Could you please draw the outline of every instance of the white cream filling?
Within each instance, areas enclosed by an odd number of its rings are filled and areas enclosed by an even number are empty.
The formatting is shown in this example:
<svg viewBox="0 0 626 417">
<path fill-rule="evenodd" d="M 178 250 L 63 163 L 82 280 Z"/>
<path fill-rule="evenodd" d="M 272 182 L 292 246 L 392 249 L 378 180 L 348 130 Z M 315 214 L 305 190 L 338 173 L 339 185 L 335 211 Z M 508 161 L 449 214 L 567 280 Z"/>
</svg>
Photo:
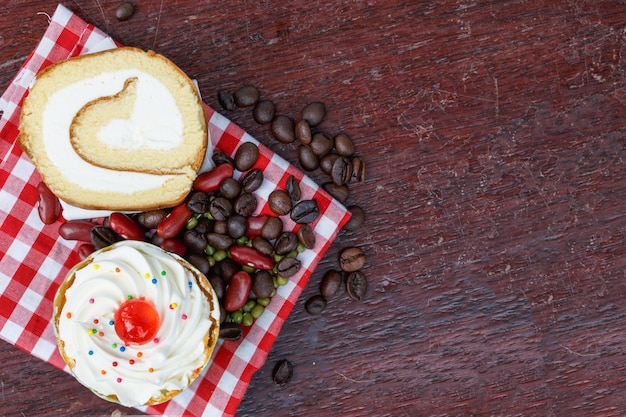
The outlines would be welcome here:
<svg viewBox="0 0 626 417">
<path fill-rule="evenodd" d="M 43 115 L 43 142 L 50 161 L 61 171 L 65 179 L 83 188 L 105 192 L 131 193 L 162 186 L 171 176 L 112 170 L 92 165 L 81 158 L 75 151 L 70 142 L 69 133 L 73 118 L 85 104 L 100 97 L 113 95 L 121 91 L 127 79 L 134 77 L 139 78 L 136 106 L 143 110 L 133 112 L 134 120 L 143 131 L 138 133 L 133 132 L 133 137 L 140 136 L 147 132 L 145 126 L 155 122 L 164 133 L 163 125 L 182 133 L 182 118 L 173 98 L 165 86 L 151 75 L 135 69 L 121 71 L 105 72 L 94 77 L 77 81 L 57 91 L 49 97 Z M 120 130 L 114 126 L 106 129 L 104 140 L 111 141 L 111 135 Z M 151 141 L 153 145 L 162 140 L 161 133 L 151 133 Z M 180 141 L 183 134 L 178 134 Z"/>
<path fill-rule="evenodd" d="M 124 406 L 139 406 L 144 404 L 152 397 L 161 395 L 161 390 L 180 390 L 187 387 L 194 372 L 204 364 L 205 337 L 212 324 L 210 317 L 219 323 L 219 308 L 211 309 L 193 276 L 171 256 L 158 248 L 141 242 L 123 241 L 110 250 L 96 253 L 92 262 L 76 272 L 74 282 L 65 293 L 66 301 L 60 314 L 58 336 L 64 343 L 65 354 L 75 363 L 73 373 L 80 382 L 104 396 L 115 394 Z M 161 324 L 155 340 L 140 345 L 124 343 L 117 335 L 112 322 L 117 307 L 130 296 L 135 298 L 144 297 L 153 303 L 161 319 Z M 218 306 L 218 299 L 212 290 L 214 308 Z"/>
</svg>

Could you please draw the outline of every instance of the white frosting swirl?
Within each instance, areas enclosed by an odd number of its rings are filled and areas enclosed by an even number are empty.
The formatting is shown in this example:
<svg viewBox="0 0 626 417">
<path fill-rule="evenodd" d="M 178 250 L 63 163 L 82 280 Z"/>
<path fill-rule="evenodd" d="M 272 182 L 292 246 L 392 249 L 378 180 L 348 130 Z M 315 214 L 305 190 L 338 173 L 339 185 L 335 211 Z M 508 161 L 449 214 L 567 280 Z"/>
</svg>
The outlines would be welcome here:
<svg viewBox="0 0 626 417">
<path fill-rule="evenodd" d="M 145 405 L 151 398 L 158 398 L 166 391 L 182 390 L 188 386 L 206 363 L 211 351 L 206 345 L 207 334 L 219 321 L 219 310 L 217 297 L 211 288 L 200 288 L 194 273 L 182 266 L 179 258 L 145 242 L 124 241 L 93 254 L 89 262 L 82 263 L 67 276 L 74 279 L 64 293 L 65 301 L 58 317 L 57 332 L 62 352 L 69 362 L 72 372 L 81 383 L 103 397 L 115 395 L 121 404 L 127 406 Z M 152 303 L 160 316 L 161 324 L 155 339 L 144 344 L 125 344 L 115 332 L 113 320 L 117 309 L 128 298 L 144 298 Z M 206 291 L 210 291 L 211 300 L 207 300 Z M 57 297 L 63 297 L 60 290 Z"/>
</svg>

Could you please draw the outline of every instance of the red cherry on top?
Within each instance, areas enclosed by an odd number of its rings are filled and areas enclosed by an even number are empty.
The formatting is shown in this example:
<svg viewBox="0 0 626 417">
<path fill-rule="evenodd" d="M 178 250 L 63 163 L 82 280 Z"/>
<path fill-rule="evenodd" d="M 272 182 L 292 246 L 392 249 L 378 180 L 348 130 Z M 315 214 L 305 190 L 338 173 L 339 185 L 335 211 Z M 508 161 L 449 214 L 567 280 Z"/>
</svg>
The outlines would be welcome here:
<svg viewBox="0 0 626 417">
<path fill-rule="evenodd" d="M 114 328 L 119 338 L 126 343 L 142 344 L 153 340 L 157 333 L 160 325 L 160 318 L 156 309 L 150 302 L 144 299 L 130 299 L 123 302 L 115 313 L 114 322 Z"/>
</svg>

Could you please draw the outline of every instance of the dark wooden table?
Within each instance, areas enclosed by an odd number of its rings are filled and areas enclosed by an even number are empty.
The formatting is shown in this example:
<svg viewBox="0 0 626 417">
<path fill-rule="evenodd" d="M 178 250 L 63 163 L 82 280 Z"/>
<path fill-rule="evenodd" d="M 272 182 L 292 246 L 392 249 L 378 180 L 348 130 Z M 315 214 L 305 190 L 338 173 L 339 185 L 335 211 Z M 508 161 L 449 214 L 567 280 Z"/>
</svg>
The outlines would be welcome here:
<svg viewBox="0 0 626 417">
<path fill-rule="evenodd" d="M 291 162 L 296 162 L 294 145 L 277 145 L 265 126 L 256 125 L 249 110 L 223 111 L 217 101 L 217 91 L 254 83 L 285 114 L 295 117 L 307 102 L 325 101 L 329 114 L 322 127 L 330 133 L 348 132 L 367 165 L 367 183 L 352 187 L 349 203 L 361 205 L 368 215 L 364 227 L 353 233 L 343 232 L 328 252 L 285 325 L 263 368 L 254 377 L 238 412 L 240 416 L 335 415 L 415 416 L 420 415 L 497 415 L 578 416 L 626 414 L 626 178 L 626 4 L 622 1 L 355 1 L 228 2 L 136 0 L 136 13 L 126 23 L 115 20 L 116 0 L 66 1 L 66 6 L 126 44 L 164 53 L 198 81 L 206 101 Z M 138 414 L 97 399 L 68 375 L 0 341 L 0 416 L 33 416 Z M 42 34 L 55 1 L 5 1 L 0 10 L 0 87 L 3 91 Z M 332 298 L 321 316 L 309 316 L 304 310 L 304 300 L 315 293 L 323 272 L 336 266 L 337 251 L 348 245 L 361 245 L 369 256 L 365 270 L 371 284 L 365 301 L 351 302 L 345 294 Z M 296 365 L 293 380 L 282 388 L 271 382 L 272 366 L 284 357 Z M 321 183 L 326 177 L 318 172 L 312 176 Z"/>
</svg>

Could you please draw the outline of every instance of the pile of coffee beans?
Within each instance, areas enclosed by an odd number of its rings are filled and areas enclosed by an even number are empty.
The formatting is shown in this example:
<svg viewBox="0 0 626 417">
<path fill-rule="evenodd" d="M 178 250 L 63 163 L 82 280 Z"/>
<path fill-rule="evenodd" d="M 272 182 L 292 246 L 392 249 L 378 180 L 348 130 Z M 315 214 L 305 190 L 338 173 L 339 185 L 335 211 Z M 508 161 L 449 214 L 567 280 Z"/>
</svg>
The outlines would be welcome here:
<svg viewBox="0 0 626 417">
<path fill-rule="evenodd" d="M 271 100 L 263 99 L 260 91 L 256 86 L 246 85 L 232 93 L 226 90 L 219 91 L 217 97 L 220 104 L 226 111 L 234 111 L 239 108 L 252 108 L 253 117 L 257 123 L 270 126 L 270 132 L 273 138 L 283 144 L 297 144 L 299 166 L 310 172 L 318 169 L 329 177 L 329 181 L 322 184 L 323 188 L 342 204 L 346 204 L 350 196 L 349 184 L 365 182 L 365 162 L 357 155 L 354 143 L 350 136 L 344 132 L 333 135 L 327 133 L 320 126 L 326 116 L 326 106 L 321 102 L 312 102 L 304 106 L 295 119 L 289 115 L 277 114 L 276 106 Z M 320 293 L 312 296 L 305 303 L 305 309 L 309 314 L 317 315 L 323 312 L 327 305 L 328 298 L 334 296 L 343 287 L 353 300 L 361 300 L 366 296 L 368 280 L 362 270 L 365 262 L 365 253 L 359 247 L 352 247 L 342 250 L 339 259 L 339 270 L 329 270 L 320 281 Z M 348 205 L 347 208 L 351 214 L 351 219 L 343 226 L 346 231 L 355 231 L 364 223 L 365 213 L 359 205 Z M 289 198 L 278 189 L 272 198 L 280 209 L 288 209 Z"/>
</svg>

